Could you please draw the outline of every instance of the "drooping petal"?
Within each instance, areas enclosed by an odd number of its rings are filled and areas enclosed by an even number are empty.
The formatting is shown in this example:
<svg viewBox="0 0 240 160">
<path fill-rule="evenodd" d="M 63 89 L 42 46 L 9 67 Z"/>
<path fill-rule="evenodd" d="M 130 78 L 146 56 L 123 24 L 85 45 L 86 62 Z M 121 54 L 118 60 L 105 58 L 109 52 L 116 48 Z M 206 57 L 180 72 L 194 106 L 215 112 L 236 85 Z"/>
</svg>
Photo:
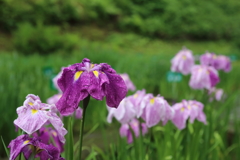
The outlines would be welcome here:
<svg viewBox="0 0 240 160">
<path fill-rule="evenodd" d="M 65 78 L 68 79 L 68 85 L 63 92 L 63 94 L 61 98 L 59 100 L 56 105 L 58 109 L 61 114 L 66 116 L 71 114 L 77 109 L 79 102 L 88 96 L 88 92 L 87 89 L 90 84 L 90 81 L 89 74 L 85 72 L 81 73 L 77 73 L 82 71 L 79 71 L 75 73 L 71 72 L 73 74 L 69 75 L 71 74 L 67 75 L 72 77 L 71 78 L 67 77 Z M 64 73 L 61 78 L 60 77 L 59 82 L 63 79 L 64 75 Z M 81 75 L 76 75 L 79 74 Z"/>
<path fill-rule="evenodd" d="M 105 72 L 109 80 L 109 84 L 105 83 L 105 88 L 106 94 L 105 92 L 106 98 L 106 102 L 109 107 L 112 107 L 117 108 L 119 104 L 126 95 L 127 93 L 127 89 L 126 85 L 124 81 L 121 77 L 121 76 L 114 73 L 111 73 Z"/>
<path fill-rule="evenodd" d="M 133 105 L 129 99 L 130 98 L 124 98 L 120 103 L 118 108 L 114 108 L 108 107 L 109 114 L 108 115 L 107 120 L 110 124 L 112 120 L 113 115 L 120 123 L 124 124 L 130 122 L 135 116 L 136 115 Z"/>
<path fill-rule="evenodd" d="M 48 118 L 46 115 L 45 111 L 38 110 L 29 108 L 26 111 L 26 112 L 19 114 L 18 118 L 15 121 L 14 119 L 14 124 L 20 128 L 25 132 L 29 134 L 31 134 L 36 131 L 38 130 L 47 122 Z"/>
<path fill-rule="evenodd" d="M 17 139 L 12 140 L 8 146 L 9 149 L 10 147 L 10 156 L 9 160 L 15 160 L 20 153 L 21 153 L 23 148 L 29 144 L 30 138 L 28 135 L 21 135 L 16 138 Z"/>
<path fill-rule="evenodd" d="M 49 121 L 54 127 L 58 133 L 59 139 L 62 143 L 65 143 L 65 138 L 63 137 L 67 134 L 67 130 L 62 126 L 64 125 L 60 118 L 58 117 L 56 113 L 49 113 Z"/>
</svg>

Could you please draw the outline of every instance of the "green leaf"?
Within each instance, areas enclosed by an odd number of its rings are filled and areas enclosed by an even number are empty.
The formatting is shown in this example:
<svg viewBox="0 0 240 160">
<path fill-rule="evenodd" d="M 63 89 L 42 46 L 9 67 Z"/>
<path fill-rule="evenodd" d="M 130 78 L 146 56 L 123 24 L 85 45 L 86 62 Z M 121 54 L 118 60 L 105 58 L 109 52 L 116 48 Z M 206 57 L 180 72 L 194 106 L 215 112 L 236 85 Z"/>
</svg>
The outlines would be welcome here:
<svg viewBox="0 0 240 160">
<path fill-rule="evenodd" d="M 6 153 L 8 158 L 9 158 L 9 152 L 6 146 L 2 137 L 1 135 L 1 139 Z"/>
</svg>

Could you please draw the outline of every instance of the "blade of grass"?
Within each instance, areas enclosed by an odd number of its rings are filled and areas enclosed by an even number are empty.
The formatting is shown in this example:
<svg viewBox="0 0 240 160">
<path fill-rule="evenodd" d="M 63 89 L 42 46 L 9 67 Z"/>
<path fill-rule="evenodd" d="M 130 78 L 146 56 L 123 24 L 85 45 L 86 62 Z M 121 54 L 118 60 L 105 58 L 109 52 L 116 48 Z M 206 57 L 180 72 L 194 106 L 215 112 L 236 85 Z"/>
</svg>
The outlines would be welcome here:
<svg viewBox="0 0 240 160">
<path fill-rule="evenodd" d="M 2 137 L 1 135 L 2 145 L 3 143 L 3 145 L 8 158 L 9 158 L 9 152 L 6 146 Z"/>
</svg>

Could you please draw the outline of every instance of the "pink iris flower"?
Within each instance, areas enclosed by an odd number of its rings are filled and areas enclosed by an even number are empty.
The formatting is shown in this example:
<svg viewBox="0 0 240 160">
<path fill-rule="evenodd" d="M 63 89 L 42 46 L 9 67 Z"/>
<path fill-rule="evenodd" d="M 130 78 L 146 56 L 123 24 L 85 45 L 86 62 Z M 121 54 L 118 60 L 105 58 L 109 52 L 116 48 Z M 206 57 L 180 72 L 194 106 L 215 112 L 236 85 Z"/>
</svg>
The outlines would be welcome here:
<svg viewBox="0 0 240 160">
<path fill-rule="evenodd" d="M 159 96 L 155 97 L 151 94 L 147 94 L 143 99 L 143 100 L 141 103 L 142 113 L 141 117 L 145 120 L 147 127 L 149 127 L 149 128 L 157 124 L 161 121 L 163 122 L 163 126 L 164 125 L 168 122 L 167 121 L 172 119 L 174 115 L 174 110 L 172 109 L 164 98 Z"/>
<path fill-rule="evenodd" d="M 202 65 L 196 65 L 192 68 L 191 75 L 191 76 L 189 84 L 193 89 L 203 89 L 205 88 L 209 90 L 210 89 L 213 87 L 220 81 L 217 70 L 210 66 Z"/>
<path fill-rule="evenodd" d="M 193 100 L 185 101 L 187 100 L 183 100 L 183 101 L 172 106 L 173 110 L 174 108 L 175 114 L 172 120 L 172 121 L 177 128 L 181 130 L 185 128 L 186 126 L 186 122 L 188 118 L 190 118 L 190 122 L 193 123 L 195 119 L 206 124 L 206 117 L 203 111 L 203 107 L 204 107 L 202 103 Z"/>
<path fill-rule="evenodd" d="M 122 138 L 123 137 L 127 137 L 127 139 L 128 143 L 132 143 L 133 141 L 133 139 L 131 130 L 132 128 L 132 130 L 135 135 L 135 137 L 139 137 L 140 133 L 140 126 L 141 128 L 142 135 L 145 135 L 148 131 L 147 127 L 145 123 L 141 123 L 140 125 L 140 122 L 136 119 L 132 119 L 132 121 L 128 124 L 122 124 L 122 126 L 121 126 L 119 131 Z"/>
<path fill-rule="evenodd" d="M 135 85 L 134 85 L 129 76 L 127 73 L 122 73 L 124 74 L 120 74 L 120 75 L 123 79 L 126 85 L 128 90 L 135 91 L 136 89 Z"/>
<path fill-rule="evenodd" d="M 107 107 L 109 112 L 107 119 L 107 120 L 110 124 L 112 122 L 112 118 L 115 117 L 120 123 L 125 124 L 130 122 L 135 116 L 136 115 L 133 104 L 130 100 L 129 97 L 127 97 L 123 99 L 120 103 L 118 107 L 119 108 L 115 108 Z"/>
<path fill-rule="evenodd" d="M 213 101 L 213 99 L 217 99 L 215 100 L 220 101 L 222 99 L 224 91 L 222 90 L 224 89 L 218 89 L 214 87 L 209 90 L 209 94 L 211 97 L 210 96 L 210 101 Z"/>
<path fill-rule="evenodd" d="M 229 57 L 222 55 L 217 55 L 213 53 L 208 53 L 208 52 L 206 53 L 202 55 L 201 55 L 200 59 L 200 63 L 203 65 L 208 65 L 213 67 L 217 70 L 222 70 L 226 72 L 229 72 L 231 69 L 231 61 Z"/>
<path fill-rule="evenodd" d="M 194 64 L 194 58 L 191 51 L 185 48 L 184 48 L 180 51 L 179 51 L 171 61 L 172 66 L 171 67 L 171 71 L 175 72 L 179 72 L 185 75 L 189 74 L 191 71 L 191 69 Z"/>
<path fill-rule="evenodd" d="M 137 91 L 134 95 L 129 96 L 129 99 L 132 103 L 133 104 L 136 115 L 137 118 L 141 117 L 143 110 L 143 106 L 141 106 L 141 101 L 142 103 L 144 96 L 145 98 L 146 92 L 144 89 L 142 90 Z"/>
<path fill-rule="evenodd" d="M 57 110 L 55 105 L 51 105 L 43 103 L 41 101 L 39 97 L 32 94 L 28 94 L 24 102 L 23 106 L 17 108 L 18 119 L 14 120 L 14 124 L 28 134 L 31 134 L 35 132 L 41 128 L 44 124 L 48 123 L 52 124 L 58 133 L 61 142 L 65 144 L 65 138 L 63 137 L 67 134 L 67 130 L 63 127 L 63 124 L 61 120 L 57 115 L 55 111 Z"/>
</svg>

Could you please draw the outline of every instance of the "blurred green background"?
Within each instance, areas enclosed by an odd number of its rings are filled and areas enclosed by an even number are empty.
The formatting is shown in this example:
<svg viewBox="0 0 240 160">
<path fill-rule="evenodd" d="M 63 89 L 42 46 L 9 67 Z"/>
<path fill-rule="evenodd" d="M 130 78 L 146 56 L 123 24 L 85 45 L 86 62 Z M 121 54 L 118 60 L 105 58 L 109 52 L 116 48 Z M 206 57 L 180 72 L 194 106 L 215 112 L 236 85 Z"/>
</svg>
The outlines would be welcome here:
<svg viewBox="0 0 240 160">
<path fill-rule="evenodd" d="M 226 2 L 222 0 L 203 1 L 184 0 L 180 1 L 176 0 L 75 0 L 23 0 L 19 1 L 9 0 L 0 0 L 0 111 L 1 115 L 0 126 L 0 133 L 7 145 L 15 136 L 13 121 L 17 116 L 16 108 L 22 105 L 27 94 L 32 93 L 40 96 L 43 102 L 57 92 L 52 86 L 51 79 L 60 71 L 61 67 L 80 62 L 86 57 L 95 63 L 107 62 L 119 73 L 127 72 L 138 89 L 146 89 L 148 93 L 160 94 L 167 98 L 173 98 L 178 101 L 187 97 L 193 92 L 188 85 L 189 76 L 183 77 L 182 85 L 177 85 L 178 92 L 176 97 L 172 97 L 171 85 L 167 80 L 166 76 L 170 68 L 170 59 L 184 46 L 192 50 L 195 55 L 199 55 L 207 51 L 223 54 L 231 57 L 233 61 L 233 70 L 229 73 L 220 73 L 221 83 L 216 87 L 222 87 L 227 94 L 234 93 L 239 90 L 239 81 L 240 75 L 239 71 L 240 41 L 240 1 L 232 0 Z M 93 102 L 88 111 L 89 115 L 86 126 L 92 126 L 98 122 L 103 126 L 107 126 L 106 117 L 105 102 Z M 0 145 L 0 156 L 5 156 L 2 145 Z M 239 106 L 240 101 L 234 101 L 232 107 Z"/>
</svg>

